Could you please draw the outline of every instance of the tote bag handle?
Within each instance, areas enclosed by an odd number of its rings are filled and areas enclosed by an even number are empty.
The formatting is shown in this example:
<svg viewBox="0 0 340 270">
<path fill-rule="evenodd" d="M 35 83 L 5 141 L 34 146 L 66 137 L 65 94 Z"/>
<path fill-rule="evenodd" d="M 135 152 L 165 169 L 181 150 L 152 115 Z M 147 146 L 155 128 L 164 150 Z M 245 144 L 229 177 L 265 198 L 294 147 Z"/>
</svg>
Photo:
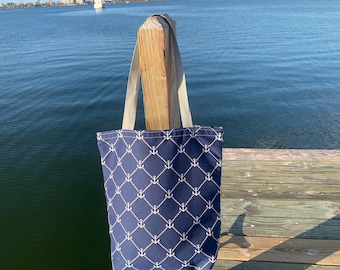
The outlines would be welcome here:
<svg viewBox="0 0 340 270">
<path fill-rule="evenodd" d="M 140 84 L 141 75 L 141 71 L 138 47 L 138 40 L 135 46 L 131 63 L 127 86 L 124 110 L 122 128 L 123 129 L 133 130 L 135 125 L 137 106 L 138 96 L 138 92 Z M 181 120 L 183 127 L 189 127 L 193 125 L 192 120 L 188 99 L 185 75 L 183 66 L 177 42 L 175 34 L 173 29 L 166 15 L 161 14 L 153 15 L 154 16 L 160 16 L 168 23 L 170 31 L 170 40 L 174 55 L 175 61 L 175 69 L 177 82 L 176 83 L 176 90 L 178 94 L 178 98 Z"/>
</svg>

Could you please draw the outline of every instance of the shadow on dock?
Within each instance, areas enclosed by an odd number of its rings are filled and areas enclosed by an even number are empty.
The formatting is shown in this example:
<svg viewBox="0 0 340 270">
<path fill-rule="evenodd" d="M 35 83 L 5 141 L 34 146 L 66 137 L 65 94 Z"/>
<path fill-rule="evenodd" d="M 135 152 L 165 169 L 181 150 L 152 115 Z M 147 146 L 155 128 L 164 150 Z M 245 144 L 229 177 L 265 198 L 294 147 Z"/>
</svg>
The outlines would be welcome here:
<svg viewBox="0 0 340 270">
<path fill-rule="evenodd" d="M 330 265 L 339 265 L 340 263 L 340 214 L 337 214 L 332 218 L 293 238 L 289 238 L 276 245 L 273 245 L 261 253 L 241 262 L 237 265 L 228 269 L 241 270 L 246 269 L 257 270 L 282 269 L 302 270 L 317 264 Z M 245 253 L 249 254 L 247 250 L 253 247 L 256 251 L 257 248 L 253 242 L 254 238 L 263 239 L 260 237 L 247 237 L 243 231 L 243 227 L 246 213 L 239 215 L 228 231 L 222 233 L 221 245 L 220 248 L 226 247 L 229 245 L 237 245 L 240 249 L 239 253 Z M 231 236 L 227 241 L 223 241 L 223 236 Z M 335 254 L 336 252 L 338 256 L 331 256 Z M 330 269 L 337 269 L 339 266 Z M 265 238 L 268 239 L 276 239 L 274 238 Z M 330 237 L 330 230 L 332 233 Z"/>
</svg>

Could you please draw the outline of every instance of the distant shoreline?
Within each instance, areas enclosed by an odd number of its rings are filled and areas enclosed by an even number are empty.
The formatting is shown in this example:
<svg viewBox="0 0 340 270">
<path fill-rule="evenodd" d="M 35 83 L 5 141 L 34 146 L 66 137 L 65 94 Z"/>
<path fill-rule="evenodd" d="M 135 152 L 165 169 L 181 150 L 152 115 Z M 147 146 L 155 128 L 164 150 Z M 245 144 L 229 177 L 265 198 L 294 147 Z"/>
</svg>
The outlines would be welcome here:
<svg viewBox="0 0 340 270">
<path fill-rule="evenodd" d="M 92 5 L 95 3 L 92 1 L 87 1 L 82 4 L 72 3 L 72 4 L 57 2 L 50 2 L 42 3 L 38 2 L 26 3 L 18 3 L 10 2 L 4 3 L 0 5 L 0 10 L 3 9 L 9 9 L 30 8 L 37 8 L 46 7 L 65 6 L 77 6 Z M 159 0 L 112 0 L 108 0 L 104 2 L 106 3 L 104 4 L 112 4 L 125 3 L 127 4 L 131 2 L 154 2 Z"/>
</svg>

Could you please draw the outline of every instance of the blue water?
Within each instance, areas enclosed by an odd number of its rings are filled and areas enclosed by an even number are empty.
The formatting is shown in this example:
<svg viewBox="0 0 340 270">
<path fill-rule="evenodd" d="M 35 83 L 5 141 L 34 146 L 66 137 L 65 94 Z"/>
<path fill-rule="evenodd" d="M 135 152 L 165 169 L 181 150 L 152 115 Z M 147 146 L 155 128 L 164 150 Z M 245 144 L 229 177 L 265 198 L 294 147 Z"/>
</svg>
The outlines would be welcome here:
<svg viewBox="0 0 340 270">
<path fill-rule="evenodd" d="M 195 124 L 217 125 L 225 127 L 225 147 L 340 149 L 340 7 L 340 2 L 335 0 L 322 1 L 318 0 L 285 1 L 267 0 L 251 1 L 217 0 L 213 1 L 191 0 L 166 1 L 108 5 L 102 13 L 96 13 L 92 6 L 85 6 L 0 10 L 0 233 L 0 270 L 19 269 L 110 269 L 105 202 L 95 132 L 120 128 L 127 76 L 138 27 L 153 13 L 167 13 L 176 20 L 178 41 L 186 73 L 190 104 Z M 140 107 L 136 128 L 143 128 L 145 123 Z"/>
</svg>

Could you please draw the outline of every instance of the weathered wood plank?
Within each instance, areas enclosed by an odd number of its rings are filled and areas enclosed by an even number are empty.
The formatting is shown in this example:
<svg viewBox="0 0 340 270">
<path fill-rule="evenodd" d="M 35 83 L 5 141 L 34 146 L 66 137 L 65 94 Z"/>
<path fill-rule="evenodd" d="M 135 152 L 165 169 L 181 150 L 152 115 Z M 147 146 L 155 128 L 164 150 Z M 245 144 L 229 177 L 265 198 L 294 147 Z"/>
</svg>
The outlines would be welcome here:
<svg viewBox="0 0 340 270">
<path fill-rule="evenodd" d="M 230 270 L 228 269 L 237 270 L 339 270 L 339 266 L 327 266 L 323 265 L 305 264 L 282 263 L 260 262 L 255 262 L 251 261 L 245 262 L 239 261 L 219 260 L 214 264 L 213 270 Z"/>
<path fill-rule="evenodd" d="M 307 149 L 309 150 L 303 149 L 261 149 L 239 148 L 223 148 L 223 160 L 267 160 L 271 161 L 278 160 L 291 160 L 316 161 L 332 161 L 340 161 L 340 150 L 331 150 Z"/>
<path fill-rule="evenodd" d="M 278 238 L 247 237 L 233 236 L 223 236 L 221 239 L 221 247 L 218 255 L 218 259 L 227 260 L 253 261 L 274 262 L 282 262 L 297 263 L 314 264 L 335 265 L 340 266 L 340 241 L 334 240 L 322 240 L 300 239 Z"/>
<path fill-rule="evenodd" d="M 317 177 L 321 177 L 321 179 L 326 179 L 326 177 L 323 177 L 323 173 L 327 173 L 327 177 L 338 179 L 339 175 L 338 176 L 339 162 L 323 162 L 319 161 L 309 162 L 303 162 L 281 161 L 223 161 L 223 166 L 228 167 L 228 171 L 239 172 L 238 176 L 241 178 L 248 178 L 253 176 L 252 173 L 260 174 L 265 172 L 268 174 L 267 177 L 280 177 L 280 173 L 279 175 L 278 172 L 282 172 L 286 174 L 292 174 L 296 173 L 303 174 L 307 179 L 314 179 Z M 309 175 L 307 174 L 313 171 L 313 175 Z"/>
<path fill-rule="evenodd" d="M 340 269 L 340 150 L 284 150 L 262 149 L 224 149 L 221 192 L 222 245 L 219 255 L 219 259 L 214 269 Z"/>
<path fill-rule="evenodd" d="M 292 200 L 285 200 L 265 199 L 253 198 L 249 200 L 229 198 L 226 196 L 222 196 L 221 201 L 223 208 L 223 215 L 228 216 L 237 216 L 242 213 L 246 213 L 248 218 L 254 216 L 277 217 L 287 218 L 288 217 L 298 219 L 307 219 L 312 218 L 323 219 L 340 218 L 340 201 L 333 201 L 301 200 L 296 199 Z"/>
<path fill-rule="evenodd" d="M 221 214 L 222 226 L 222 233 L 230 233 L 234 235 L 243 235 L 273 237 L 291 237 L 340 240 L 340 220 L 339 207 L 336 202 L 314 201 L 307 201 L 301 202 L 297 200 L 293 201 L 289 200 L 279 202 L 274 200 L 242 201 L 231 199 L 222 199 L 222 210 Z"/>
<path fill-rule="evenodd" d="M 286 199 L 293 200 L 298 197 L 302 200 L 331 200 L 336 201 L 340 196 L 340 185 L 331 185 L 329 186 L 320 184 L 320 185 L 315 184 L 313 185 L 301 185 L 298 187 L 290 187 L 283 184 L 275 184 L 269 183 L 267 187 L 263 186 L 258 186 L 250 184 L 246 185 L 241 183 L 238 187 L 234 185 L 230 184 L 228 190 L 222 188 L 222 196 L 236 199 L 251 200 L 255 198 L 262 199 Z"/>
<path fill-rule="evenodd" d="M 293 164 L 291 162 L 259 161 L 224 161 L 222 173 L 222 195 L 230 198 L 249 199 L 256 197 L 264 198 L 291 199 L 297 198 L 302 199 L 306 199 L 325 200 L 323 199 L 334 200 L 340 197 L 340 162 L 313 162 L 313 166 L 308 166 L 303 163 Z"/>
<path fill-rule="evenodd" d="M 178 97 L 176 89 L 176 79 L 174 57 L 173 46 L 171 38 L 171 29 L 167 22 L 160 16 L 152 16 L 145 21 L 138 30 L 138 47 L 140 59 L 142 82 L 144 107 L 146 126 L 148 130 L 163 129 L 169 129 L 179 127 L 179 112 Z M 168 17 L 171 24 L 175 27 L 175 21 Z"/>
<path fill-rule="evenodd" d="M 245 235 L 263 237 L 283 237 L 307 239 L 323 239 L 340 240 L 340 220 L 338 219 L 323 220 L 317 219 L 296 219 L 287 217 L 285 218 L 279 218 L 266 216 L 254 217 L 246 217 L 244 221 L 239 221 L 239 219 L 235 219 L 228 216 L 227 217 L 222 215 L 222 234 L 239 235 Z"/>
</svg>

